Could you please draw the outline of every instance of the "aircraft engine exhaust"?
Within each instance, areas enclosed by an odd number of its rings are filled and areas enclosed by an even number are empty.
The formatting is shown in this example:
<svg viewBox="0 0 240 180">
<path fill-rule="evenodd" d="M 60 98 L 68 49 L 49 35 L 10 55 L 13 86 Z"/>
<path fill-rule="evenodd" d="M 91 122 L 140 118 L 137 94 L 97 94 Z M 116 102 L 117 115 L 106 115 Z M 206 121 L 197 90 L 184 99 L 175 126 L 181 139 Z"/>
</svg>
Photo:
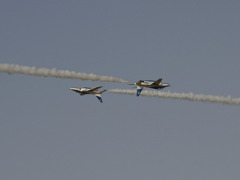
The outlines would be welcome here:
<svg viewBox="0 0 240 180">
<path fill-rule="evenodd" d="M 27 66 L 23 66 L 14 64 L 0 64 L 0 72 L 4 72 L 10 74 L 21 74 L 35 76 L 51 77 L 60 78 L 75 79 L 88 80 L 95 81 L 110 82 L 127 83 L 129 82 L 123 79 L 109 76 L 106 76 L 91 74 L 81 72 L 77 72 L 65 70 L 58 70 L 54 68 L 53 69 L 43 68 L 39 68 Z"/>
<path fill-rule="evenodd" d="M 233 98 L 229 96 L 225 97 L 226 96 L 205 95 L 200 94 L 186 93 L 165 92 L 157 91 L 143 91 L 141 94 L 141 96 L 154 97 L 164 98 L 179 99 L 193 101 L 200 101 L 205 102 L 218 103 L 232 105 L 240 105 L 240 98 Z M 122 89 L 110 89 L 112 90 L 108 90 L 108 92 L 120 94 L 136 95 L 136 90 Z"/>
</svg>

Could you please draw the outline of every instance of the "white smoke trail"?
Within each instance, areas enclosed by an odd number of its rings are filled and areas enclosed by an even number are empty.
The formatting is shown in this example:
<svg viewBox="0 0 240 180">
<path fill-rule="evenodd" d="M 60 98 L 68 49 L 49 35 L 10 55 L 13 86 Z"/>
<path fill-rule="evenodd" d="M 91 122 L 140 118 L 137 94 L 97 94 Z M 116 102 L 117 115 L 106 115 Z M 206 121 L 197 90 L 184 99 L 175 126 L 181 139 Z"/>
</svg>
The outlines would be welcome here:
<svg viewBox="0 0 240 180">
<path fill-rule="evenodd" d="M 79 72 L 70 71 L 66 70 L 58 70 L 54 68 L 53 69 L 43 68 L 38 68 L 34 67 L 24 66 L 13 64 L 0 64 L 0 72 L 4 72 L 10 74 L 21 74 L 35 76 L 53 77 L 58 78 L 76 79 L 87 80 L 95 81 L 110 82 L 127 83 L 129 82 L 123 79 L 109 76 L 104 76 L 100 75 L 90 74 Z"/>
<path fill-rule="evenodd" d="M 229 96 L 226 97 L 222 96 L 207 95 L 188 93 L 173 93 L 169 92 L 153 91 L 142 91 L 141 96 L 155 97 L 164 98 L 180 99 L 192 101 L 198 101 L 215 103 L 219 103 L 233 105 L 240 105 L 240 98 L 233 98 Z M 107 90 L 112 93 L 125 94 L 132 95 L 136 95 L 136 90 L 120 89 L 110 89 L 112 90 Z"/>
</svg>

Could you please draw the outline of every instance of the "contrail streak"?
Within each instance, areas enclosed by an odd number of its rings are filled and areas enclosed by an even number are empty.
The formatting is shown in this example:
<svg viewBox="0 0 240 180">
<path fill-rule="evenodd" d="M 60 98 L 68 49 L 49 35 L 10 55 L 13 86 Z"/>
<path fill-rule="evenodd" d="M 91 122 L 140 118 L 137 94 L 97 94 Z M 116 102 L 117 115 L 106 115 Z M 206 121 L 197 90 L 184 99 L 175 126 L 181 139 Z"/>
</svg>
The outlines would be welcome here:
<svg viewBox="0 0 240 180">
<path fill-rule="evenodd" d="M 126 80 L 119 78 L 108 76 L 104 76 L 100 75 L 90 74 L 65 70 L 58 70 L 54 68 L 53 69 L 43 68 L 39 68 L 27 66 L 23 66 L 14 64 L 0 64 L 0 72 L 2 72 L 10 74 L 21 74 L 35 76 L 51 77 L 60 78 L 74 79 L 87 80 L 107 82 L 129 83 Z M 192 101 L 197 101 L 217 103 L 236 105 L 240 105 L 240 98 L 233 98 L 229 96 L 225 97 L 223 96 L 207 95 L 188 93 L 176 93 L 156 91 L 143 91 L 140 96 L 156 97 L 163 98 L 182 99 Z M 122 89 L 110 89 L 112 90 L 107 90 L 112 93 L 124 94 L 135 95 L 137 90 Z"/>
<path fill-rule="evenodd" d="M 129 82 L 123 79 L 109 76 L 104 76 L 100 75 L 90 74 L 79 72 L 70 71 L 66 70 L 58 70 L 54 68 L 53 69 L 43 68 L 39 68 L 27 66 L 23 66 L 14 64 L 0 64 L 0 72 L 4 72 L 10 74 L 21 74 L 35 76 L 51 77 L 60 78 L 75 79 L 88 80 L 95 81 L 110 82 L 127 83 Z"/>
<path fill-rule="evenodd" d="M 141 94 L 141 96 L 155 97 L 163 98 L 180 99 L 192 101 L 198 101 L 215 103 L 219 103 L 233 105 L 240 105 L 240 98 L 233 98 L 229 96 L 225 97 L 223 96 L 207 95 L 188 93 L 177 93 L 154 91 L 143 91 Z M 136 95 L 136 90 L 120 89 L 110 89 L 112 90 L 107 90 L 112 93 L 125 94 L 132 95 Z"/>
</svg>

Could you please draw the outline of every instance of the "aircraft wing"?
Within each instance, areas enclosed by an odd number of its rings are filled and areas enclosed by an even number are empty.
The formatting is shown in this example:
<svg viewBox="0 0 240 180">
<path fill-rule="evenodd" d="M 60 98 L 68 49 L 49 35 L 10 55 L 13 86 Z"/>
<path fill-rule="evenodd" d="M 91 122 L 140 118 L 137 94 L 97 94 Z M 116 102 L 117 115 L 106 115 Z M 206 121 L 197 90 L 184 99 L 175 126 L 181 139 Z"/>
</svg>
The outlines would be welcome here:
<svg viewBox="0 0 240 180">
<path fill-rule="evenodd" d="M 93 88 L 87 91 L 88 92 L 92 92 L 101 88 L 103 86 L 99 86 L 94 88 Z"/>
<path fill-rule="evenodd" d="M 161 83 L 162 79 L 163 78 L 161 78 L 157 80 L 152 84 L 156 84 L 159 85 Z"/>
</svg>

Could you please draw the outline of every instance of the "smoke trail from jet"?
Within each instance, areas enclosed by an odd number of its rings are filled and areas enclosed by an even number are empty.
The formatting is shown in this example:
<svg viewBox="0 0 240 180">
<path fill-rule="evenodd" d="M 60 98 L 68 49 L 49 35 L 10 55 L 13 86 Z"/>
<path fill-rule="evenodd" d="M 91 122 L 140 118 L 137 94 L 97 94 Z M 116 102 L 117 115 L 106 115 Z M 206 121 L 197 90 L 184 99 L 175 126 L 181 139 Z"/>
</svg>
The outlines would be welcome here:
<svg viewBox="0 0 240 180">
<path fill-rule="evenodd" d="M 0 64 L 0 72 L 4 72 L 10 74 L 21 74 L 35 76 L 51 77 L 60 78 L 74 79 L 87 80 L 95 81 L 110 82 L 127 83 L 129 82 L 123 79 L 109 76 L 104 76 L 100 75 L 90 74 L 79 72 L 70 71 L 66 70 L 58 70 L 54 68 L 53 69 L 43 68 L 38 68 L 34 67 L 24 66 L 13 64 Z"/>
<path fill-rule="evenodd" d="M 163 98 L 180 99 L 192 101 L 199 101 L 206 102 L 217 103 L 233 105 L 240 105 L 240 98 L 233 98 L 229 96 L 225 97 L 223 96 L 207 95 L 188 93 L 178 93 L 155 91 L 143 91 L 141 94 L 141 96 L 155 97 Z M 120 89 L 110 89 L 112 90 L 107 90 L 112 93 L 125 94 L 132 95 L 136 95 L 136 90 Z"/>
</svg>

